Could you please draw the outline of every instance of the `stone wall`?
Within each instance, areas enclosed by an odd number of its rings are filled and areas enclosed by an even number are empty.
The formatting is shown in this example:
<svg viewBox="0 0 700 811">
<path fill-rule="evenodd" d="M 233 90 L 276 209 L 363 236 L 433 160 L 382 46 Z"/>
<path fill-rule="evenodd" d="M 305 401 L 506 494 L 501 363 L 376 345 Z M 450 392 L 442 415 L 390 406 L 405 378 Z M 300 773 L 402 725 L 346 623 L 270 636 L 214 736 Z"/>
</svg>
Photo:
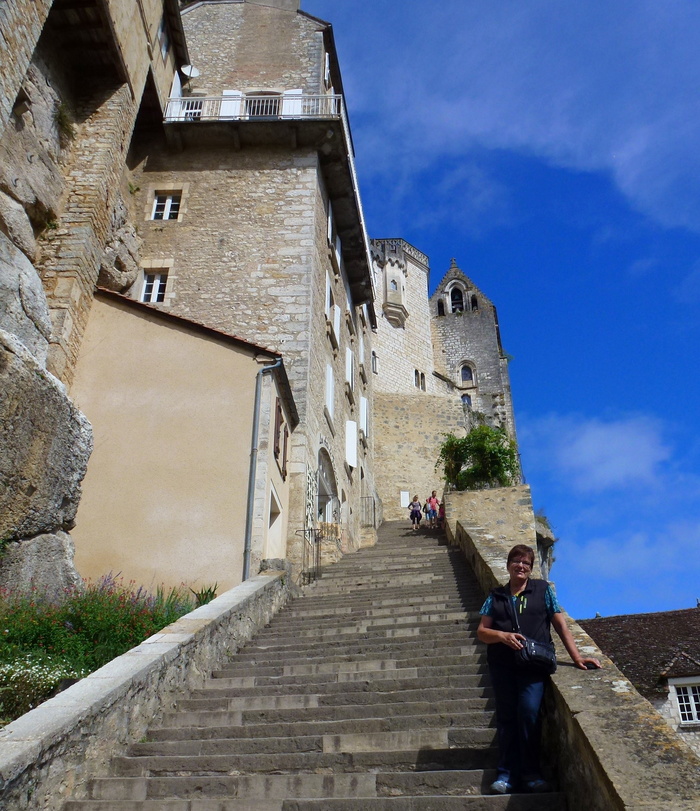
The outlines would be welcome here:
<svg viewBox="0 0 700 811">
<path fill-rule="evenodd" d="M 177 700 L 185 691 L 200 687 L 216 665 L 224 662 L 267 624 L 288 599 L 290 586 L 287 573 L 270 571 L 247 581 L 187 615 L 133 649 L 0 730 L 0 806 L 15 811 L 60 811 L 67 798 L 81 799 L 86 796 L 87 783 L 93 777 L 106 775 L 112 758 L 122 753 L 167 711 L 173 709 Z"/>
<path fill-rule="evenodd" d="M 411 499 L 416 493 L 423 502 L 434 488 L 441 495 L 444 484 L 439 470 L 435 470 L 440 445 L 445 433 L 464 431 L 464 411 L 458 399 L 420 393 L 409 395 L 397 395 L 375 392 L 373 414 L 375 441 L 375 465 L 377 488 L 382 499 L 385 520 L 408 519 L 408 510 L 400 505 L 400 491 L 408 491 Z"/>
<path fill-rule="evenodd" d="M 567 617 L 567 622 L 579 649 L 586 654 L 599 657 L 605 666 L 602 670 L 582 671 L 573 667 L 561 644 L 557 645 L 559 667 L 545 696 L 543 743 L 543 766 L 545 777 L 555 780 L 566 794 L 569 811 L 689 811 L 697 808 L 700 794 L 700 760 L 673 732 L 652 706 L 635 691 L 634 687 L 575 622 Z M 446 498 L 448 539 L 463 550 L 485 593 L 508 580 L 505 562 L 509 548 L 519 542 L 533 543 L 534 519 L 528 506 L 528 487 L 517 487 L 471 493 L 450 493 Z M 567 595 L 558 595 L 564 602 Z"/>
<path fill-rule="evenodd" d="M 189 83 L 189 91 L 204 95 L 221 95 L 224 90 L 236 90 L 246 93 L 299 89 L 308 94 L 322 93 L 324 55 L 322 33 L 324 26 L 318 22 L 295 12 L 246 2 L 238 4 L 202 4 L 183 10 L 183 20 L 192 59 L 200 71 L 200 75 Z"/>
</svg>

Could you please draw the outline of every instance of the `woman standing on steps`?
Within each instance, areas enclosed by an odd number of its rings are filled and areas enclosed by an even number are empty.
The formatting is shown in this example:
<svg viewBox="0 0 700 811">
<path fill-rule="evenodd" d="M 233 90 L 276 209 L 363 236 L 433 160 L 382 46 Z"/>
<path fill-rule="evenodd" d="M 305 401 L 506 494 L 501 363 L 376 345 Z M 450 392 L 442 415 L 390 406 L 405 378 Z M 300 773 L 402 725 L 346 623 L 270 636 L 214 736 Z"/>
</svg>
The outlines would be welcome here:
<svg viewBox="0 0 700 811">
<path fill-rule="evenodd" d="M 517 667 L 514 653 L 523 647 L 525 636 L 541 642 L 551 642 L 550 625 L 554 626 L 575 666 L 583 670 L 602 667 L 598 659 L 582 657 L 565 622 L 554 591 L 546 581 L 530 578 L 535 556 L 532 547 L 520 544 L 511 548 L 507 559 L 508 583 L 491 591 L 480 611 L 481 619 L 477 632 L 478 639 L 487 644 L 488 665 L 495 696 L 499 758 L 496 781 L 490 786 L 493 794 L 508 794 L 516 787 L 530 792 L 539 793 L 549 791 L 549 786 L 541 777 L 539 760 L 540 708 L 548 676 Z M 517 613 L 521 633 L 514 630 L 513 610 Z"/>
<path fill-rule="evenodd" d="M 419 530 L 422 512 L 421 502 L 417 493 L 408 508 L 410 512 L 410 517 L 413 527 L 413 531 Z"/>
</svg>

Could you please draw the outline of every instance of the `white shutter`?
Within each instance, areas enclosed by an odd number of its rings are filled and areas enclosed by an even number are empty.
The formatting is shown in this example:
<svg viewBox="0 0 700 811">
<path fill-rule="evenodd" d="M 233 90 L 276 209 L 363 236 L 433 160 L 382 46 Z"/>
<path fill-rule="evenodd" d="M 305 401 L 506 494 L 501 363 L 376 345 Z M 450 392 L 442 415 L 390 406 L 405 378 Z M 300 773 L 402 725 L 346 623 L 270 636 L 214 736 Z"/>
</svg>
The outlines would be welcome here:
<svg viewBox="0 0 700 811">
<path fill-rule="evenodd" d="M 170 94 L 170 98 L 178 98 L 182 96 L 182 86 L 179 71 L 176 70 L 174 76 Z"/>
<path fill-rule="evenodd" d="M 362 395 L 360 398 L 360 429 L 364 434 L 366 438 L 368 435 L 368 399 Z"/>
<path fill-rule="evenodd" d="M 346 462 L 349 467 L 353 468 L 357 467 L 357 444 L 358 440 L 357 431 L 357 423 L 354 421 L 346 421 Z"/>
<path fill-rule="evenodd" d="M 328 274 L 326 274 L 325 309 L 326 318 L 330 319 L 331 308 L 332 304 L 332 293 L 331 282 Z"/>
<path fill-rule="evenodd" d="M 220 108 L 220 119 L 241 118 L 242 103 L 243 95 L 241 91 L 233 90 L 223 90 L 223 97 Z"/>
<path fill-rule="evenodd" d="M 331 418 L 333 417 L 334 407 L 334 379 L 332 366 L 327 363 L 326 372 L 326 408 Z"/>
<path fill-rule="evenodd" d="M 358 334 L 358 361 L 360 365 L 364 365 L 365 360 L 364 347 L 364 335 L 361 327 Z"/>
<path fill-rule="evenodd" d="M 282 109 L 281 113 L 282 117 L 288 117 L 299 118 L 302 114 L 303 89 L 294 89 L 292 90 L 284 91 L 282 95 Z"/>
<path fill-rule="evenodd" d="M 332 324 L 335 336 L 337 341 L 339 342 L 340 335 L 341 315 L 341 308 L 337 305 L 332 305 Z"/>
<path fill-rule="evenodd" d="M 346 378 L 345 378 L 349 385 L 352 390 L 354 388 L 353 384 L 354 376 L 354 356 L 353 352 L 351 348 L 347 347 L 346 350 L 346 362 L 345 366 Z"/>
</svg>

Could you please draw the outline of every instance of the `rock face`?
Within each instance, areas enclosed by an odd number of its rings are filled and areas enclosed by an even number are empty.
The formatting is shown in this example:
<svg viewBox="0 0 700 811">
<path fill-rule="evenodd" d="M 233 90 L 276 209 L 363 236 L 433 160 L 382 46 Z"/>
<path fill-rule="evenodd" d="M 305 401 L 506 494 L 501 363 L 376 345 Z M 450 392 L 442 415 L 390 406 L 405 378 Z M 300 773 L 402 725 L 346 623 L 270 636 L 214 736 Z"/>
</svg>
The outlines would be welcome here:
<svg viewBox="0 0 700 811">
<path fill-rule="evenodd" d="M 39 276 L 29 260 L 4 234 L 0 232 L 0 328 L 15 335 L 41 365 L 45 365 L 51 331 L 51 324 L 44 292 Z"/>
<path fill-rule="evenodd" d="M 51 600 L 59 599 L 65 590 L 80 586 L 83 582 L 73 566 L 74 545 L 70 535 L 62 531 L 52 534 L 42 534 L 26 541 L 9 543 L 4 547 L 0 569 L 0 588 L 16 592 L 25 592 L 31 590 Z"/>
<path fill-rule="evenodd" d="M 0 330 L 0 385 L 3 395 L 0 406 L 0 543 L 30 538 L 43 534 L 72 528 L 80 496 L 80 486 L 92 448 L 92 431 L 88 420 L 69 400 L 61 383 L 46 371 L 13 335 Z"/>
</svg>

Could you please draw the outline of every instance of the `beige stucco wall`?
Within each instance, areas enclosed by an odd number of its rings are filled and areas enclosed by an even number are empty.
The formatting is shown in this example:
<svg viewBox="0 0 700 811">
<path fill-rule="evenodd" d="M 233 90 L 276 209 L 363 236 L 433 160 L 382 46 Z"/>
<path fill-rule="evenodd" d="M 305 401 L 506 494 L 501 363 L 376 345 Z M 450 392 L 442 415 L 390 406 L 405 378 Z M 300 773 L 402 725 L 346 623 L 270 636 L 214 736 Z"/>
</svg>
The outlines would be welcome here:
<svg viewBox="0 0 700 811">
<path fill-rule="evenodd" d="M 150 588 L 162 583 L 171 586 L 184 582 L 193 587 L 218 583 L 220 592 L 241 582 L 255 376 L 259 368 L 250 353 L 238 347 L 161 321 L 157 314 L 135 312 L 127 304 L 97 298 L 92 309 L 70 393 L 94 425 L 95 449 L 89 465 L 74 533 L 77 569 L 84 577 L 97 578 L 111 571 Z M 276 487 L 286 505 L 286 488 L 278 483 Z M 267 440 L 267 421 L 261 431 Z"/>
</svg>

